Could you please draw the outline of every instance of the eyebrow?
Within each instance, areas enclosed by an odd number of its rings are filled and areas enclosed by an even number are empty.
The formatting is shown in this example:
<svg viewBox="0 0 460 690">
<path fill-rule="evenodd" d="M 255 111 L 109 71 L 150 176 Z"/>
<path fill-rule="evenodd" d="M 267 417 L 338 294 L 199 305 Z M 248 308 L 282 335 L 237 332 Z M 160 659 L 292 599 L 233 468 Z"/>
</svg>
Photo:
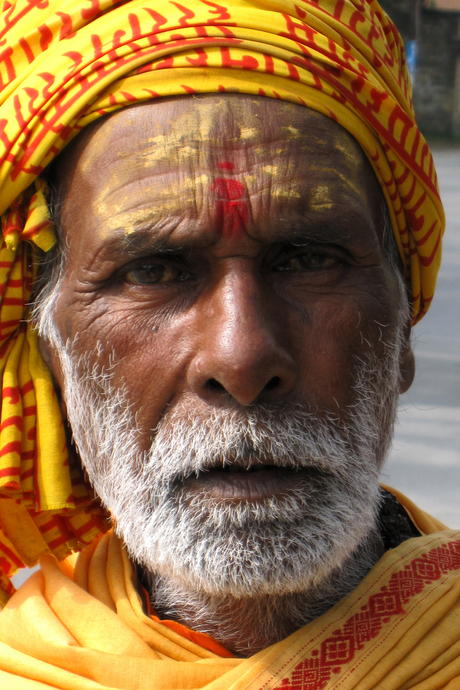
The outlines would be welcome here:
<svg viewBox="0 0 460 690">
<path fill-rule="evenodd" d="M 170 236 L 157 237 L 146 231 L 136 230 L 113 238 L 107 242 L 103 247 L 109 251 L 113 250 L 120 251 L 127 255 L 135 255 L 149 253 L 170 253 L 173 251 L 178 251 L 185 248 L 183 242 L 179 243 L 174 243 Z"/>
<path fill-rule="evenodd" d="M 193 233 L 187 237 L 175 239 L 171 236 L 181 222 L 168 220 L 162 223 L 151 222 L 139 223 L 134 230 L 128 230 L 123 227 L 113 228 L 114 235 L 104 240 L 97 254 L 106 260 L 121 254 L 129 260 L 148 255 L 158 255 L 175 254 L 209 247 L 219 240 L 220 234 L 214 239 L 197 236 Z M 306 213 L 305 217 L 285 218 L 280 217 L 277 221 L 279 228 L 268 241 L 255 239 L 262 244 L 289 244 L 295 247 L 306 247 L 319 244 L 336 244 L 353 242 L 353 227 L 369 223 L 363 214 L 350 212 L 347 217 L 337 216 L 326 219 L 309 219 Z M 362 242 L 363 236 L 358 238 Z"/>
<path fill-rule="evenodd" d="M 313 244 L 334 244 L 344 242 L 352 242 L 355 237 L 362 243 L 363 235 L 356 236 L 356 229 L 369 228 L 369 238 L 376 229 L 372 218 L 367 218 L 365 214 L 349 211 L 346 216 L 342 215 L 333 215 L 329 218 L 311 218 L 310 214 L 306 213 L 304 218 L 286 219 L 286 232 L 279 235 L 281 241 L 286 241 L 296 246 L 307 246 Z M 284 221 L 280 219 L 280 225 Z"/>
<path fill-rule="evenodd" d="M 128 258 L 136 258 L 143 255 L 150 254 L 163 254 L 175 252 L 179 252 L 187 248 L 185 244 L 192 244 L 181 241 L 176 243 L 171 237 L 171 235 L 177 225 L 177 222 L 172 227 L 170 223 L 162 223 L 160 228 L 158 223 L 147 222 L 138 224 L 134 230 L 128 230 L 124 227 L 113 228 L 111 236 L 103 240 L 97 252 L 99 259 L 109 260 L 121 253 Z M 166 230 L 165 225 L 170 225 Z"/>
</svg>

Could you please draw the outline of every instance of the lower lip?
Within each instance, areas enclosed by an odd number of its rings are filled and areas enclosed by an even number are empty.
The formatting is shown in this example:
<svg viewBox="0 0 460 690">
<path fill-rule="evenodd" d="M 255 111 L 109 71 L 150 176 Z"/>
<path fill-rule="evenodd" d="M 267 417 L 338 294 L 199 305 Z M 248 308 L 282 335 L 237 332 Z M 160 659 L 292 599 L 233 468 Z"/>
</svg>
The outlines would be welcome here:
<svg viewBox="0 0 460 690">
<path fill-rule="evenodd" d="M 234 473 L 224 471 L 214 470 L 202 474 L 197 478 L 188 478 L 183 485 L 187 492 L 194 492 L 206 493 L 210 499 L 236 501 L 234 500 L 256 501 L 272 497 L 292 490 L 302 482 L 312 483 L 319 476 L 317 472 L 309 468 L 297 471 L 293 471 L 277 467 L 268 467 L 258 471 L 247 472 L 243 471 Z"/>
</svg>

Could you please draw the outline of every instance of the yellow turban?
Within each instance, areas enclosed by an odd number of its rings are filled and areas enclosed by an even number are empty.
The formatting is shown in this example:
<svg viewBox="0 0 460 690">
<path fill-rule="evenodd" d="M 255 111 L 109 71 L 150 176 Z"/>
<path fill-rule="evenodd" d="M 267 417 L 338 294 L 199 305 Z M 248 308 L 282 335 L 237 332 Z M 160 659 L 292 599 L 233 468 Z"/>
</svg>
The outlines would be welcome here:
<svg viewBox="0 0 460 690">
<path fill-rule="evenodd" d="M 69 466 L 63 425 L 50 374 L 38 353 L 37 337 L 29 321 L 28 304 L 36 271 L 37 248 L 48 251 L 56 241 L 48 215 L 43 182 L 38 177 L 48 163 L 88 123 L 119 108 L 158 97 L 190 93 L 239 92 L 283 99 L 310 107 L 335 120 L 355 137 L 370 160 L 388 204 L 396 238 L 412 294 L 414 323 L 426 312 L 432 300 L 440 257 L 444 220 L 431 153 L 415 123 L 403 46 L 396 29 L 375 0 L 226 0 L 124 0 L 2 0 L 0 27 L 0 183 L 3 242 L 0 252 L 0 368 L 2 379 L 2 405 L 0 427 L 0 571 L 3 601 L 14 591 L 8 578 L 19 566 L 34 564 L 42 553 L 53 552 L 59 559 L 87 544 L 110 524 L 84 481 L 81 468 Z"/>
</svg>

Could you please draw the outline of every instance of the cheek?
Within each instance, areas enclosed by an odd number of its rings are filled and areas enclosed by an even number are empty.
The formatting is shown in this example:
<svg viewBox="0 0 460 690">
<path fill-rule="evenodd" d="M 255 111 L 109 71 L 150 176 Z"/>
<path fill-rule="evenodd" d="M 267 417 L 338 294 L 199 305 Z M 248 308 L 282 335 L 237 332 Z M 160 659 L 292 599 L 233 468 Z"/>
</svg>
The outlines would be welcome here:
<svg viewBox="0 0 460 690">
<path fill-rule="evenodd" d="M 303 396 L 320 413 L 327 412 L 344 417 L 349 407 L 357 401 L 355 389 L 357 369 L 367 354 L 371 353 L 382 359 L 386 352 L 385 342 L 391 342 L 395 335 L 396 319 L 390 307 L 368 293 L 359 299 L 343 299 L 332 297 L 317 304 L 310 310 L 310 324 L 298 329 L 297 348 L 301 374 L 299 384 Z"/>
<path fill-rule="evenodd" d="M 117 319 L 107 335 L 107 341 L 115 354 L 115 364 L 112 382 L 116 388 L 123 388 L 126 392 L 127 400 L 136 416 L 145 448 L 150 447 L 151 433 L 165 412 L 168 405 L 173 404 L 176 400 L 179 392 L 183 390 L 189 364 L 193 356 L 195 345 L 194 329 L 186 315 L 153 326 L 149 319 L 142 320 L 125 314 L 125 319 Z M 106 366 L 108 365 L 106 352 L 104 357 Z"/>
<path fill-rule="evenodd" d="M 320 318 L 316 313 L 312 319 L 311 327 L 304 333 L 304 337 L 299 349 L 300 373 L 299 382 L 301 397 L 314 407 L 312 411 L 319 414 L 327 413 L 338 414 L 353 402 L 353 371 L 358 350 L 359 341 L 344 319 L 337 316 L 333 318 Z M 356 313 L 354 317 L 355 327 L 358 321 Z"/>
<path fill-rule="evenodd" d="M 169 404 L 173 403 L 187 376 L 187 367 L 193 352 L 193 324 L 189 324 L 187 314 L 164 321 L 157 319 L 158 326 L 148 310 L 139 309 L 105 308 L 102 301 L 96 305 L 89 305 L 74 312 L 71 318 L 68 309 L 59 310 L 57 325 L 63 339 L 74 342 L 73 353 L 76 359 L 83 355 L 90 356 L 90 367 L 96 365 L 111 374 L 111 384 L 116 389 L 125 391 L 127 401 L 140 429 L 140 450 L 148 450 L 151 442 L 151 434 Z M 61 387 L 63 382 L 57 377 Z"/>
</svg>

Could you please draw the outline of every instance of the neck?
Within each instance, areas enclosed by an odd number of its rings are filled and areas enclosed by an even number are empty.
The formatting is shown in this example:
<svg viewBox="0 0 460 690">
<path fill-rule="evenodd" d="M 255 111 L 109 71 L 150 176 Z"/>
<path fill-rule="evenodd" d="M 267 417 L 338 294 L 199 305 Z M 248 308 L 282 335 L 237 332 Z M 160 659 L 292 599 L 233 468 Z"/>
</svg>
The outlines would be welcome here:
<svg viewBox="0 0 460 690">
<path fill-rule="evenodd" d="M 187 588 L 186 583 L 145 572 L 142 579 L 149 589 L 152 603 L 159 617 L 172 619 L 194 630 L 207 633 L 239 657 L 248 657 L 283 639 L 325 613 L 356 587 L 383 554 L 383 547 L 379 534 L 373 533 L 344 563 L 318 584 L 304 591 L 240 598 L 229 596 L 215 596 Z"/>
</svg>

